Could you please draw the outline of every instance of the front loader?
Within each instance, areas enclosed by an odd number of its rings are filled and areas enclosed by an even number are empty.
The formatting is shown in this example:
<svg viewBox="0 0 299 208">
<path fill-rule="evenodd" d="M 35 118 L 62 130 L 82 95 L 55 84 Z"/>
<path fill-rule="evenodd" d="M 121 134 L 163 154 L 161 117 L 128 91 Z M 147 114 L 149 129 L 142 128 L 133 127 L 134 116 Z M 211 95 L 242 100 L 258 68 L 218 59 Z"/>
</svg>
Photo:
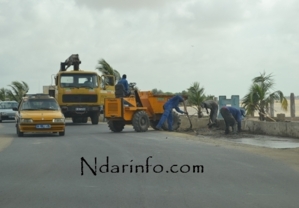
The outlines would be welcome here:
<svg viewBox="0 0 299 208">
<path fill-rule="evenodd" d="M 108 121 L 108 125 L 111 131 L 116 132 L 121 132 L 124 128 L 125 125 L 132 125 L 136 132 L 146 132 L 150 125 L 153 129 L 157 129 L 155 127 L 158 123 L 164 111 L 163 106 L 172 96 L 170 95 L 155 95 L 150 91 L 139 91 L 134 88 L 135 83 L 131 83 L 130 86 L 132 88 L 132 92 L 130 96 L 126 97 L 124 92 L 124 88 L 122 84 L 117 84 L 115 87 L 115 98 L 105 98 L 104 111 L 104 116 Z M 173 130 L 179 129 L 180 124 L 180 120 L 179 115 L 175 112 L 173 112 Z M 165 122 L 162 127 L 165 130 L 167 130 L 167 122 Z"/>
</svg>

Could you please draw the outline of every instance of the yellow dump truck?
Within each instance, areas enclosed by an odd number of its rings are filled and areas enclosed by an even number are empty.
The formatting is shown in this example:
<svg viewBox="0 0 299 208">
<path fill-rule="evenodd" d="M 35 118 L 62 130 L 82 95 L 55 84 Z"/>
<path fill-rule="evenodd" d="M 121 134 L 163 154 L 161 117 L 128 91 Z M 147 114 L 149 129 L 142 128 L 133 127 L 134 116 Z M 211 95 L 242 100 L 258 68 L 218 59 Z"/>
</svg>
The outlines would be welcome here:
<svg viewBox="0 0 299 208">
<path fill-rule="evenodd" d="M 105 117 L 108 121 L 108 125 L 111 131 L 116 132 L 121 132 L 124 128 L 125 125 L 132 125 L 136 132 L 143 132 L 147 131 L 149 126 L 155 129 L 164 111 L 163 106 L 172 96 L 170 95 L 155 95 L 150 91 L 140 91 L 135 88 L 129 97 L 124 94 L 124 87 L 120 84 L 115 85 L 115 98 L 105 98 Z M 173 130 L 177 130 L 180 126 L 181 122 L 179 115 L 174 111 L 172 112 L 173 118 Z M 163 130 L 168 130 L 167 121 L 162 126 Z M 134 88 L 132 85 L 131 88 Z"/>
<path fill-rule="evenodd" d="M 55 97 L 58 102 L 63 113 L 66 118 L 72 118 L 73 123 L 87 123 L 89 116 L 93 125 L 98 124 L 99 120 L 99 115 L 103 113 L 104 101 L 105 98 L 113 98 L 115 97 L 114 93 L 115 89 L 114 85 L 114 76 L 106 76 L 104 75 L 100 76 L 94 71 L 87 71 L 79 69 L 81 62 L 78 54 L 73 54 L 65 62 L 61 62 L 60 69 L 55 78 L 55 86 L 48 86 L 48 92 L 51 96 Z M 67 71 L 67 68 L 73 65 L 73 70 Z"/>
</svg>

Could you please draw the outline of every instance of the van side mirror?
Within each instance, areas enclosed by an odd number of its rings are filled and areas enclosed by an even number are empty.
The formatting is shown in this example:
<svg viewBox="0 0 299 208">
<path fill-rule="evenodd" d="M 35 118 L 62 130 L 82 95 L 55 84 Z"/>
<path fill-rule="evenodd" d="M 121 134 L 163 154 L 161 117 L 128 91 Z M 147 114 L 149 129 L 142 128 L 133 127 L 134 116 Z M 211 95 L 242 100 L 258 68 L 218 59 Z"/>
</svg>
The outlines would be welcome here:
<svg viewBox="0 0 299 208">
<path fill-rule="evenodd" d="M 54 78 L 55 80 L 55 85 L 58 86 L 58 78 L 57 74 Z"/>
<path fill-rule="evenodd" d="M 15 107 L 11 109 L 14 111 L 18 111 L 18 108 Z"/>
</svg>

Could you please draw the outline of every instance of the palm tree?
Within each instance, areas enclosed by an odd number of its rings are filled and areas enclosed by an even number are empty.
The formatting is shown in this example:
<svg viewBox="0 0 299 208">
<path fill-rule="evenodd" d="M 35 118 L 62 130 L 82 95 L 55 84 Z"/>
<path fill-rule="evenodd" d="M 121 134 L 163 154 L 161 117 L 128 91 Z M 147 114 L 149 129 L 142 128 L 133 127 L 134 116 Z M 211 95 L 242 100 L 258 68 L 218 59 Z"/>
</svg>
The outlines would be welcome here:
<svg viewBox="0 0 299 208">
<path fill-rule="evenodd" d="M 111 67 L 104 59 L 102 59 L 97 63 L 100 65 L 95 68 L 104 75 L 113 75 L 114 77 L 115 82 L 116 84 L 118 80 L 121 79 L 120 73 L 116 70 Z M 111 79 L 107 79 L 109 80 L 104 80 L 105 82 L 105 84 L 113 85 L 113 80 Z"/>
<path fill-rule="evenodd" d="M 7 89 L 3 88 L 1 88 L 0 91 L 0 101 L 5 101 L 7 97 Z"/>
<path fill-rule="evenodd" d="M 188 89 L 188 104 L 192 106 L 196 109 L 198 116 L 198 118 L 201 118 L 203 116 L 201 108 L 201 104 L 205 99 L 204 88 L 199 86 L 201 85 L 197 82 L 194 82 Z"/>
<path fill-rule="evenodd" d="M 213 100 L 217 98 L 213 95 L 206 95 L 205 98 L 205 100 Z"/>
<path fill-rule="evenodd" d="M 17 81 L 13 81 L 11 85 L 7 85 L 11 87 L 11 90 L 8 89 L 7 92 L 7 97 L 11 100 L 13 100 L 19 102 L 21 101 L 23 96 L 29 91 L 29 87 L 27 83 L 23 81 L 19 82 Z"/>
<path fill-rule="evenodd" d="M 283 110 L 287 112 L 288 103 L 287 99 L 284 97 L 283 93 L 279 90 L 272 92 L 271 91 L 274 85 L 274 82 L 272 74 L 266 75 L 265 71 L 264 73 L 259 74 L 261 75 L 252 79 L 253 82 L 249 90 L 248 94 L 246 94 L 242 100 L 242 104 L 248 114 L 254 115 L 254 111 L 258 111 L 259 115 L 259 119 L 262 121 L 266 120 L 265 119 L 266 112 L 270 105 L 272 103 L 275 101 L 279 101 Z"/>
</svg>

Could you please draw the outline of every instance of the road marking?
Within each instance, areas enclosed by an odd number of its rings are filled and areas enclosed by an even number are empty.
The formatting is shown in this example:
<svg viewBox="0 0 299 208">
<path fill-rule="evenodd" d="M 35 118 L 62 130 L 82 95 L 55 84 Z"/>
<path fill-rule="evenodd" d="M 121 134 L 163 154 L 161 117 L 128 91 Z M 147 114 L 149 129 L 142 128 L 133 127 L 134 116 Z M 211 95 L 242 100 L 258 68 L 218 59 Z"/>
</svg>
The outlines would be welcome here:
<svg viewBox="0 0 299 208">
<path fill-rule="evenodd" d="M 0 152 L 2 151 L 9 146 L 10 146 L 13 140 L 13 138 L 11 137 L 4 137 L 6 136 L 2 137 L 1 135 L 0 140 Z"/>
<path fill-rule="evenodd" d="M 43 144 L 47 142 L 35 141 L 37 142 L 33 142 L 32 144 Z"/>
<path fill-rule="evenodd" d="M 0 128 L 3 128 L 3 126 L 4 125 L 0 124 Z"/>
</svg>

